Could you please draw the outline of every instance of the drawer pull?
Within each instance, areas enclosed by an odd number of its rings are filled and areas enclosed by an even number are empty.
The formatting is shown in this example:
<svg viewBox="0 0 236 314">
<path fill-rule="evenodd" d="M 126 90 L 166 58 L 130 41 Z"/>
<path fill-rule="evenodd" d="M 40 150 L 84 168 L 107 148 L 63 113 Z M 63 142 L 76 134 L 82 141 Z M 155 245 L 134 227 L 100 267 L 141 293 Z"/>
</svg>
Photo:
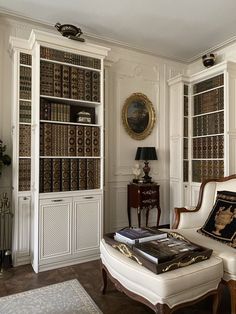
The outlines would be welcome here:
<svg viewBox="0 0 236 314">
<path fill-rule="evenodd" d="M 28 197 L 23 197 L 23 200 L 28 200 Z"/>
<path fill-rule="evenodd" d="M 88 196 L 84 197 L 84 199 L 93 199 L 95 197 L 91 196 Z"/>
<path fill-rule="evenodd" d="M 55 199 L 57 200 L 52 200 L 52 202 L 62 202 L 64 200 L 62 199 Z"/>
</svg>

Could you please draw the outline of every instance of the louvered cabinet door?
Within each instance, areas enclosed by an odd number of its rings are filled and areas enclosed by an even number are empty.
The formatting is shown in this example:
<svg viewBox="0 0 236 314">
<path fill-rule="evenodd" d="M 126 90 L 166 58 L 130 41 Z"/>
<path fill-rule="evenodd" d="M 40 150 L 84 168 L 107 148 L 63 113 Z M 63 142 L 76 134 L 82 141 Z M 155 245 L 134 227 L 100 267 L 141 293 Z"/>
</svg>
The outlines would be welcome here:
<svg viewBox="0 0 236 314">
<path fill-rule="evenodd" d="M 102 214 L 101 210 L 102 206 L 102 195 L 85 195 L 78 197 L 74 198 L 73 227 L 74 238 L 73 245 L 73 251 L 74 255 L 83 258 L 97 258 L 99 253 L 99 246 L 101 237 L 102 221 Z"/>
<path fill-rule="evenodd" d="M 54 198 L 56 199 L 42 200 L 40 203 L 40 213 L 39 218 L 40 224 L 39 232 L 40 250 L 40 254 L 39 258 L 40 262 L 40 265 L 59 262 L 71 257 L 72 251 L 71 225 L 72 223 L 72 198 Z"/>
</svg>

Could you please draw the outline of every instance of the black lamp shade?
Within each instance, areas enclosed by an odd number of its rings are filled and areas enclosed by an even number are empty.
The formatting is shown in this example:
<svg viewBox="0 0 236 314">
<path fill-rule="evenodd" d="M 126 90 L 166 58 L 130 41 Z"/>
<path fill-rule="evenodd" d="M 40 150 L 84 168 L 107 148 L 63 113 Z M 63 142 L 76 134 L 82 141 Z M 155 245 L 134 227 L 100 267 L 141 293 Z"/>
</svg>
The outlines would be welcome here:
<svg viewBox="0 0 236 314">
<path fill-rule="evenodd" d="M 155 147 L 138 147 L 137 150 L 135 158 L 135 160 L 158 160 L 157 156 L 156 149 Z"/>
</svg>

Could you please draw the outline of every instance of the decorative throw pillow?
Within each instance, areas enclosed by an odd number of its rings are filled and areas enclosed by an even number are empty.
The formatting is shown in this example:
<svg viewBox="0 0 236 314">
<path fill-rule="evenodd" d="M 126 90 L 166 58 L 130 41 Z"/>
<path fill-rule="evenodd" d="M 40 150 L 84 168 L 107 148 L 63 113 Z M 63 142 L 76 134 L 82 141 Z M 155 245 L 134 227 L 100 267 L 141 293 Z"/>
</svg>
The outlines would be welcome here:
<svg viewBox="0 0 236 314">
<path fill-rule="evenodd" d="M 236 193 L 228 191 L 219 191 L 217 194 L 216 200 L 212 210 L 209 215 L 204 225 L 198 232 L 202 233 L 236 248 Z"/>
</svg>

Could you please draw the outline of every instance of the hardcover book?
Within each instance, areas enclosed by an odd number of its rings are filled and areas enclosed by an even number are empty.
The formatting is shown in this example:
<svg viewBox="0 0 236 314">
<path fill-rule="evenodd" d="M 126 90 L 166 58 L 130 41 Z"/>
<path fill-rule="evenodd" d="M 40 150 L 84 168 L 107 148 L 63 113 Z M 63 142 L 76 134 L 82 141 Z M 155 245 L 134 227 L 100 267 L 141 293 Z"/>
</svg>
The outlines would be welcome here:
<svg viewBox="0 0 236 314">
<path fill-rule="evenodd" d="M 92 84 L 91 80 L 92 82 L 92 75 L 91 77 L 92 72 L 89 70 L 85 70 L 84 73 L 84 80 L 85 88 L 84 86 L 85 100 L 87 101 L 91 101 L 92 99 L 91 90 Z"/>
<path fill-rule="evenodd" d="M 62 176 L 61 189 L 63 191 L 69 191 L 70 189 L 70 159 L 62 159 L 61 162 L 61 178 Z"/>
<path fill-rule="evenodd" d="M 98 72 L 94 71 L 92 73 L 92 77 L 91 92 L 92 98 L 91 100 L 95 102 L 99 102 L 100 100 L 100 74 Z"/>
<path fill-rule="evenodd" d="M 65 98 L 69 98 L 70 96 L 70 70 L 69 66 L 67 66 L 63 65 L 62 68 L 62 97 Z"/>
<path fill-rule="evenodd" d="M 89 126 L 85 126 L 84 129 L 84 156 L 91 156 L 92 154 L 92 128 Z"/>
<path fill-rule="evenodd" d="M 29 125 L 24 125 L 22 123 L 19 127 L 19 156 L 24 157 L 30 157 L 31 155 L 31 126 Z"/>
<path fill-rule="evenodd" d="M 92 156 L 99 156 L 100 154 L 100 128 L 98 127 L 92 127 Z"/>
<path fill-rule="evenodd" d="M 87 173 L 86 177 L 87 181 L 87 189 L 94 189 L 95 182 L 94 181 L 95 177 L 94 170 L 94 160 L 92 159 L 87 159 Z"/>
<path fill-rule="evenodd" d="M 45 158 L 47 159 L 43 159 L 43 188 L 44 192 L 51 192 L 52 190 L 52 160 L 49 158 Z"/>
<path fill-rule="evenodd" d="M 68 125 L 68 156 L 76 156 L 76 129 L 74 125 Z"/>
<path fill-rule="evenodd" d="M 79 176 L 78 185 L 79 190 L 85 190 L 86 188 L 87 182 L 86 175 L 87 171 L 86 168 L 87 164 L 86 159 L 78 159 L 79 172 Z"/>
<path fill-rule="evenodd" d="M 73 99 L 79 99 L 78 94 L 79 96 L 78 89 L 78 69 L 75 67 L 71 67 L 70 72 L 71 82 L 70 97 Z"/>
<path fill-rule="evenodd" d="M 83 156 L 84 154 L 84 127 L 80 125 L 77 125 L 76 128 L 76 156 Z"/>
<path fill-rule="evenodd" d="M 53 159 L 52 160 L 52 192 L 57 192 L 61 191 L 61 160 L 57 158 Z"/>
<path fill-rule="evenodd" d="M 167 238 L 167 233 L 160 230 L 157 230 L 153 231 L 152 229 L 144 228 L 125 228 L 115 233 L 114 239 L 119 242 L 129 243 L 130 244 L 141 243 L 149 241 L 162 239 Z"/>
<path fill-rule="evenodd" d="M 83 100 L 85 100 L 85 75 L 84 77 L 85 73 L 85 70 L 79 68 L 78 71 L 78 99 Z"/>
<path fill-rule="evenodd" d="M 70 159 L 70 190 L 73 191 L 78 190 L 79 186 L 78 185 L 79 173 L 78 164 L 78 160 L 76 159 Z"/>
<path fill-rule="evenodd" d="M 57 97 L 61 97 L 62 95 L 62 66 L 60 64 L 56 64 L 55 62 L 54 66 L 53 79 L 54 86 L 53 95 Z"/>
</svg>

